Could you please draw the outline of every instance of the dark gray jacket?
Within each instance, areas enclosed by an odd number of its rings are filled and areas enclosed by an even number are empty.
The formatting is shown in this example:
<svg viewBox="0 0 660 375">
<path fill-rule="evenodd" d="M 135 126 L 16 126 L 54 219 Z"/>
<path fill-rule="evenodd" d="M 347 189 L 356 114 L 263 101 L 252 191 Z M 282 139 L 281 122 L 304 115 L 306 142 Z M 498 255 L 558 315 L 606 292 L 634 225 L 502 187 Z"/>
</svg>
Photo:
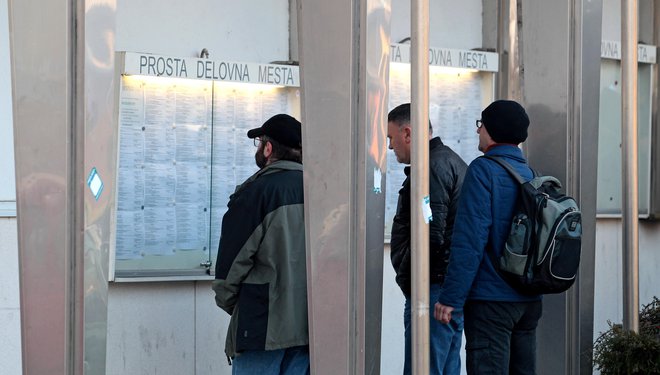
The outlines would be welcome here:
<svg viewBox="0 0 660 375">
<path fill-rule="evenodd" d="M 433 219 L 430 223 L 430 257 L 429 261 L 430 275 L 430 284 L 442 284 L 447 267 L 451 239 L 458 201 L 463 181 L 467 168 L 466 163 L 452 150 L 447 146 L 443 144 L 438 136 L 430 140 L 429 161 L 430 170 L 429 175 L 429 183 L 430 203 Z M 411 268 L 410 179 L 410 167 L 406 167 L 404 171 L 407 176 L 400 189 L 396 215 L 393 220 L 391 235 L 391 259 L 396 275 L 396 281 L 407 298 L 411 293 Z"/>
<path fill-rule="evenodd" d="M 277 161 L 262 169 L 242 184 L 230 198 L 227 212 L 223 218 L 216 268 L 215 280 L 212 285 L 215 295 L 216 304 L 232 316 L 227 335 L 225 351 L 230 358 L 244 350 L 272 350 L 308 344 L 307 294 L 302 165 L 291 161 Z"/>
</svg>

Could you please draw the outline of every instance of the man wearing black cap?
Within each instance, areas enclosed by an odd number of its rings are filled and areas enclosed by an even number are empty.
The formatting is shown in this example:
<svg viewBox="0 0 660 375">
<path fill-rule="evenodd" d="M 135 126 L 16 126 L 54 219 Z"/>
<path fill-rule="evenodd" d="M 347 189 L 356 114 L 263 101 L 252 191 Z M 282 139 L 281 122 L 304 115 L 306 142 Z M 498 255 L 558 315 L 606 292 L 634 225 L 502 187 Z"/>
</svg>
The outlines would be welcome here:
<svg viewBox="0 0 660 375">
<path fill-rule="evenodd" d="M 429 142 L 429 194 L 432 217 L 429 227 L 429 289 L 431 302 L 436 300 L 446 271 L 452 233 L 458 200 L 467 166 L 458 155 L 441 141 L 440 137 L 433 137 Z M 410 166 L 403 168 L 406 177 L 399 192 L 399 197 L 396 214 L 393 220 L 390 243 L 392 264 L 396 274 L 396 280 L 405 297 L 404 314 L 404 338 L 405 342 L 404 375 L 410 374 L 412 370 L 411 353 L 411 231 L 411 195 Z M 444 325 L 432 320 L 429 326 L 429 355 L 431 375 L 459 375 L 461 370 L 460 361 L 460 353 L 463 325 L 463 318 L 457 313 L 450 324 Z M 406 103 L 394 108 L 388 115 L 388 130 L 389 148 L 393 150 L 398 162 L 405 164 L 411 164 L 411 135 L 413 131 L 410 119 L 410 104 Z M 428 130 L 432 136 L 432 128 L 430 122 Z"/>
<path fill-rule="evenodd" d="M 466 342 L 466 362 L 468 374 L 535 374 L 536 342 L 536 328 L 542 312 L 540 295 L 522 295 L 501 278 L 491 262 L 491 258 L 500 258 L 510 229 L 520 185 L 495 161 L 484 158 L 477 158 L 470 164 L 464 182 L 454 228 L 448 272 L 435 307 L 434 317 L 444 323 L 449 322 L 455 309 L 463 308 Z M 482 111 L 481 118 L 476 121 L 480 152 L 507 160 L 523 178 L 530 180 L 533 175 L 518 145 L 526 140 L 529 119 L 523 107 L 515 101 L 499 100 L 492 103 Z"/>
<path fill-rule="evenodd" d="M 254 157 L 260 170 L 240 185 L 230 197 L 227 211 L 223 218 L 213 288 L 217 305 L 231 315 L 225 349 L 227 357 L 233 359 L 233 374 L 309 374 L 306 265 L 305 238 L 304 233 L 301 124 L 291 116 L 279 114 L 266 121 L 261 127 L 248 131 L 248 135 L 258 147 Z"/>
</svg>

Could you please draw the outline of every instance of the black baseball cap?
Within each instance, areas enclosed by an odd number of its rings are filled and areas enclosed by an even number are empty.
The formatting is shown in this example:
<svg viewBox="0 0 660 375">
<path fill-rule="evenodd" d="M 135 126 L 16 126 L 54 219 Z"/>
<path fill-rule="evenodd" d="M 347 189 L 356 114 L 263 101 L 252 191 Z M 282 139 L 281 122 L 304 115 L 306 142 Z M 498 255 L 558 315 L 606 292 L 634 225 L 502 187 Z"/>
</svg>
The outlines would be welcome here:
<svg viewBox="0 0 660 375">
<path fill-rule="evenodd" d="M 302 149 L 301 123 L 293 117 L 286 114 L 277 114 L 266 121 L 261 127 L 249 130 L 246 135 L 250 138 L 256 138 L 264 135 L 286 146 L 293 148 Z"/>
</svg>

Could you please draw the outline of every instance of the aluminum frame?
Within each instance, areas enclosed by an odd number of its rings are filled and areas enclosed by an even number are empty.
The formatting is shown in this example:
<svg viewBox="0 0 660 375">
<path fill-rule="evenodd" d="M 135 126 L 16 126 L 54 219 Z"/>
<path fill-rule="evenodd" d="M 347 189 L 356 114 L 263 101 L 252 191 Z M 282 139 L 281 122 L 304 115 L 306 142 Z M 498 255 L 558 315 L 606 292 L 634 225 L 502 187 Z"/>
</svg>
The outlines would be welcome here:
<svg viewBox="0 0 660 375">
<path fill-rule="evenodd" d="M 549 295 L 544 298 L 544 310 L 537 334 L 537 367 L 539 374 L 592 374 L 591 359 L 582 355 L 591 351 L 593 336 L 594 280 L 596 207 L 596 188 L 597 144 L 598 121 L 602 1 L 565 0 L 548 2 L 522 2 L 522 37 L 525 43 L 520 46 L 523 76 L 522 81 L 523 101 L 532 121 L 528 141 L 523 145 L 529 161 L 534 168 L 556 176 L 562 180 L 566 191 L 577 199 L 581 206 L 583 231 L 581 267 L 576 284 L 565 294 Z"/>
<path fill-rule="evenodd" d="M 622 183 L 623 255 L 623 325 L 624 329 L 639 333 L 639 234 L 638 217 L 639 213 L 638 168 L 638 118 L 637 114 L 638 62 L 637 44 L 638 38 L 638 0 L 622 0 L 621 5 L 621 42 L 622 48 L 621 71 L 622 90 L 621 94 L 622 102 L 621 120 L 622 142 Z"/>
<path fill-rule="evenodd" d="M 334 1 L 297 1 L 297 23 L 301 72 L 301 100 L 303 131 L 305 202 L 307 247 L 311 369 L 314 374 L 378 374 L 380 370 L 380 345 L 385 192 L 387 84 L 389 73 L 389 48 L 390 4 L 388 0 Z"/>
<path fill-rule="evenodd" d="M 82 373 L 83 333 L 82 203 L 81 160 L 83 145 L 80 111 L 82 82 L 78 64 L 80 60 L 79 22 L 83 19 L 76 1 L 39 1 L 29 2 L 9 0 L 9 6 L 16 177 L 22 336 L 23 374 L 61 373 Z"/>
<path fill-rule="evenodd" d="M 38 1 L 9 0 L 11 38 L 18 223 L 20 272 L 23 369 L 25 374 L 60 373 L 64 374 L 105 373 L 107 310 L 108 232 L 111 220 L 109 207 L 114 203 L 113 182 L 110 178 L 114 173 L 116 141 L 112 100 L 114 96 L 114 36 L 116 4 L 113 0 L 98 2 L 80 0 Z M 88 190 L 85 180 L 93 166 L 100 172 L 105 188 L 97 200 Z"/>
<path fill-rule="evenodd" d="M 411 215 L 411 271 L 412 275 L 411 312 L 411 365 L 413 374 L 428 374 L 430 366 L 430 356 L 429 352 L 430 338 L 429 327 L 430 319 L 435 319 L 430 315 L 429 286 L 429 255 L 430 251 L 429 232 L 429 223 L 423 212 L 424 201 L 429 198 L 429 134 L 425 130 L 429 120 L 429 0 L 412 0 L 411 9 L 411 122 L 413 130 L 411 148 L 411 195 L 410 199 Z"/>
<path fill-rule="evenodd" d="M 660 129 L 658 113 L 658 87 L 660 84 L 660 75 L 658 71 L 658 64 L 656 63 L 653 67 L 652 102 L 651 140 L 651 177 L 649 190 L 650 194 L 649 217 L 654 220 L 660 219 Z M 655 2 L 651 2 L 650 9 L 640 6 L 643 10 L 647 10 L 652 14 L 651 27 L 653 31 L 651 34 L 654 46 L 660 44 L 660 6 L 657 6 Z M 640 26 L 645 24 L 642 19 Z M 645 37 L 642 33 L 640 33 L 640 37 Z"/>
</svg>

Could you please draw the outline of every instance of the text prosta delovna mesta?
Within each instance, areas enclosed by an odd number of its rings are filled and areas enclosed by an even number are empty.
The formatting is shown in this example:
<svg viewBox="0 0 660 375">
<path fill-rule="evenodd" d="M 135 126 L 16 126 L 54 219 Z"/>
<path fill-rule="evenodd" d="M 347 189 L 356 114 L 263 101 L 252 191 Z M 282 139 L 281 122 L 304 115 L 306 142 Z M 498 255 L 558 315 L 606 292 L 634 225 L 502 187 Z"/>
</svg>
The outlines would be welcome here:
<svg viewBox="0 0 660 375">
<path fill-rule="evenodd" d="M 295 85 L 294 74 L 292 68 L 287 66 L 269 65 L 238 63 L 219 61 L 201 60 L 195 59 L 195 76 L 189 76 L 188 67 L 185 59 L 153 56 L 140 56 L 140 74 L 182 78 L 187 78 L 210 79 L 243 82 L 252 82 L 250 77 L 256 75 L 259 83 L 275 84 L 282 85 Z"/>
</svg>

